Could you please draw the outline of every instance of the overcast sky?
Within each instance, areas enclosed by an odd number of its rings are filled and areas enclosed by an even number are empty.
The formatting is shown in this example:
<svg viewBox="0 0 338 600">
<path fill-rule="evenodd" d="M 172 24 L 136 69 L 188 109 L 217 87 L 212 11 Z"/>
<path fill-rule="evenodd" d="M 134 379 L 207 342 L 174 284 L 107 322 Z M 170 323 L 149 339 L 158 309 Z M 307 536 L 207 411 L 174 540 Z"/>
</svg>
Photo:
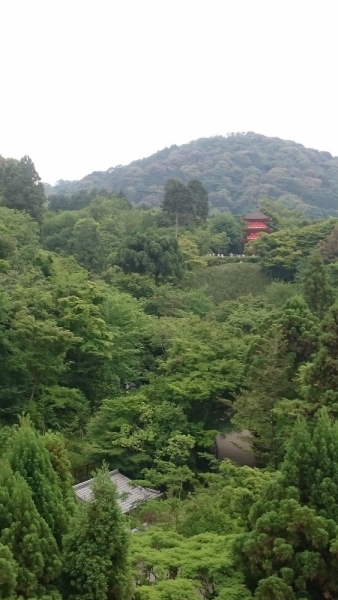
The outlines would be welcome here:
<svg viewBox="0 0 338 600">
<path fill-rule="evenodd" d="M 185 143 L 203 136 L 224 135 L 233 131 L 251 131 L 297 141 L 305 145 L 338 155 L 338 73 L 337 0 L 4 0 L 0 1 L 0 55 L 1 59 L 0 124 L 0 155 L 18 158 L 29 153 L 43 181 L 53 183 L 59 179 L 77 179 L 95 170 L 101 170 L 147 156 L 166 146 Z"/>
</svg>

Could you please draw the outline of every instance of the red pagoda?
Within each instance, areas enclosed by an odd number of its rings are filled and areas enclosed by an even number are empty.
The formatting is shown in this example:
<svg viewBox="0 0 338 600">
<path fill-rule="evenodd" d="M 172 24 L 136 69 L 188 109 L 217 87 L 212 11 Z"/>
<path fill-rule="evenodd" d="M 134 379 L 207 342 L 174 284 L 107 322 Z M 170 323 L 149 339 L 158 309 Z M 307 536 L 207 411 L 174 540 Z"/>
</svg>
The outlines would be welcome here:
<svg viewBox="0 0 338 600">
<path fill-rule="evenodd" d="M 249 242 L 257 239 L 262 232 L 268 233 L 272 231 L 267 224 L 272 219 L 261 212 L 257 211 L 250 214 L 242 218 L 248 223 L 245 229 L 245 238 L 244 242 Z"/>
</svg>

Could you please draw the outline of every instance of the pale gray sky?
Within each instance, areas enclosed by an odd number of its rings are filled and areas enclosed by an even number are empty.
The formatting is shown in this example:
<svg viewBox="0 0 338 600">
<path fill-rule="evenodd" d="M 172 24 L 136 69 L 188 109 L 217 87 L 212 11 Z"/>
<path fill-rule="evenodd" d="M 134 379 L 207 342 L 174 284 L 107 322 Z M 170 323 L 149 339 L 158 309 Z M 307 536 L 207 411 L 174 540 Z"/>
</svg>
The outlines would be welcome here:
<svg viewBox="0 0 338 600">
<path fill-rule="evenodd" d="M 202 136 L 223 135 L 232 131 L 252 131 L 293 140 L 338 155 L 338 73 L 337 0 L 0 0 L 0 54 L 1 58 L 0 129 L 0 154 L 18 158 L 29 153 L 43 180 L 53 183 L 58 179 L 77 179 L 95 170 L 101 170 L 147 156 L 166 146 L 185 143 Z"/>
</svg>

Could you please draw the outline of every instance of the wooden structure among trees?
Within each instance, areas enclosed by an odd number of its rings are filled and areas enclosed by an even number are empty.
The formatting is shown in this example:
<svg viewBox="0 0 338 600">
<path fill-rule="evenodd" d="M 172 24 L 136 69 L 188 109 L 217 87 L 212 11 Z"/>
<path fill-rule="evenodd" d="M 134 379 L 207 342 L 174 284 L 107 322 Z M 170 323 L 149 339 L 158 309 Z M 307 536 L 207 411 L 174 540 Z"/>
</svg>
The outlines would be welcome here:
<svg viewBox="0 0 338 600">
<path fill-rule="evenodd" d="M 122 513 L 128 513 L 135 508 L 142 502 L 160 497 L 161 493 L 153 489 L 132 485 L 132 481 L 127 477 L 120 473 L 117 468 L 109 473 L 111 479 L 115 484 L 119 498 L 118 503 L 121 509 Z M 92 485 L 94 478 L 73 486 L 74 491 L 79 501 L 84 502 L 92 500 Z"/>
<path fill-rule="evenodd" d="M 247 222 L 245 229 L 245 237 L 244 242 L 252 241 L 257 239 L 262 232 L 268 233 L 272 232 L 271 231 L 267 224 L 272 219 L 259 211 L 256 211 L 242 218 Z"/>
</svg>

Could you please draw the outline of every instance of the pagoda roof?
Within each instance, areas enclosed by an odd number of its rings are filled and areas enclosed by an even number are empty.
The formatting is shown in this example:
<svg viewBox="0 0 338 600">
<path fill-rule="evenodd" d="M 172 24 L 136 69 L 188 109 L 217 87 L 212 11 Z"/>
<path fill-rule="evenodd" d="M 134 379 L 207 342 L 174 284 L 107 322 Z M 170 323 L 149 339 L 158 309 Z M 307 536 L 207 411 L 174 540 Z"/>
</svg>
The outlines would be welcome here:
<svg viewBox="0 0 338 600">
<path fill-rule="evenodd" d="M 265 221 L 263 220 L 270 221 L 271 219 L 271 218 L 259 211 L 255 211 L 255 212 L 249 214 L 243 217 L 244 220 L 251 220 L 256 221 L 254 220 L 261 221 Z"/>
</svg>

